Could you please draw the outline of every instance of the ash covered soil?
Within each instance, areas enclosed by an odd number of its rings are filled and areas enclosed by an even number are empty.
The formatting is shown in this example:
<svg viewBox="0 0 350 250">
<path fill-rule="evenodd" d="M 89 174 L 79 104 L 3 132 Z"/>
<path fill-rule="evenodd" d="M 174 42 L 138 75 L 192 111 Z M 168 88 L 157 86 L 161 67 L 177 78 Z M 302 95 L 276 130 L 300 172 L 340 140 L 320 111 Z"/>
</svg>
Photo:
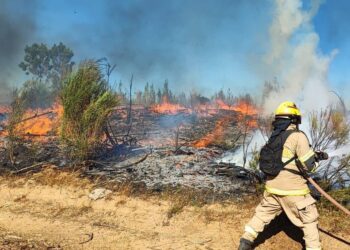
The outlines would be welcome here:
<svg viewBox="0 0 350 250">
<path fill-rule="evenodd" d="M 249 196 L 233 200 L 215 201 L 199 204 L 193 203 L 191 196 L 185 197 L 184 193 L 180 194 L 174 193 L 143 194 L 134 192 L 131 186 L 126 185 L 113 189 L 105 186 L 100 182 L 79 177 L 80 174 L 60 170 L 56 168 L 46 167 L 42 171 L 24 176 L 0 176 L 0 249 L 237 249 L 239 238 L 245 224 L 252 215 L 260 197 L 254 196 Z M 338 216 L 321 214 L 321 227 L 350 242 L 350 225 Z M 301 249 L 301 245 L 282 231 L 264 241 L 255 249 Z M 324 249 L 348 249 L 350 247 L 322 233 L 322 241 Z M 95 200 L 91 198 L 91 191 L 103 187 L 111 190 Z M 288 227 L 288 223 L 283 222 L 283 217 L 281 223 Z"/>
<path fill-rule="evenodd" d="M 177 188 L 177 187 L 194 189 L 200 191 L 208 192 L 208 191 L 222 195 L 240 197 L 247 194 L 252 194 L 256 192 L 254 173 L 233 163 L 222 162 L 222 158 L 224 151 L 219 149 L 182 147 L 183 148 L 175 152 L 169 149 L 152 151 L 147 149 L 140 151 L 135 156 L 130 156 L 125 160 L 117 163 L 101 162 L 95 161 L 93 166 L 89 167 L 83 174 L 87 176 L 102 176 L 110 180 L 110 182 L 121 182 L 130 181 L 153 191 L 162 191 L 168 188 Z"/>
<path fill-rule="evenodd" d="M 79 168 L 82 168 L 81 176 L 95 179 L 102 178 L 109 184 L 132 183 L 140 188 L 160 192 L 167 189 L 182 188 L 188 188 L 206 192 L 212 192 L 222 196 L 233 197 L 240 197 L 244 195 L 256 193 L 255 182 L 261 181 L 254 171 L 238 166 L 234 163 L 225 162 L 225 158 L 229 151 L 218 148 L 208 148 L 182 147 L 176 150 L 172 146 L 167 146 L 159 148 L 152 148 L 148 146 L 122 146 L 114 149 L 109 152 L 105 150 L 93 160 L 89 160 L 79 164 Z M 53 141 L 34 143 L 36 142 L 29 141 L 18 146 L 14 149 L 15 161 L 13 165 L 7 152 L 5 148 L 0 150 L 0 172 L 7 173 L 18 174 L 31 173 L 40 171 L 48 166 L 54 166 L 62 170 L 76 166 L 74 160 L 68 158 L 66 153 L 59 148 L 57 141 Z"/>
</svg>

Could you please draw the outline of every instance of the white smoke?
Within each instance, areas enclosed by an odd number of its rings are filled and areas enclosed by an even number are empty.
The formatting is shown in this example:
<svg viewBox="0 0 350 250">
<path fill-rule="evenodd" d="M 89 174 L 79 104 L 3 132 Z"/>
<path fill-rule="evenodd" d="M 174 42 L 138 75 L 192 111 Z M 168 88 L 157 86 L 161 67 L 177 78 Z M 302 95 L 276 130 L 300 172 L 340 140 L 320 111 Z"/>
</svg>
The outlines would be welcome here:
<svg viewBox="0 0 350 250">
<path fill-rule="evenodd" d="M 264 110 L 266 114 L 271 114 L 281 102 L 288 101 L 294 101 L 304 114 L 303 124 L 300 128 L 306 132 L 308 131 L 307 113 L 311 111 L 319 111 L 338 101 L 336 96 L 330 92 L 328 77 L 329 66 L 339 50 L 335 49 L 329 54 L 324 54 L 318 49 L 319 41 L 319 36 L 315 31 L 311 21 L 317 13 L 320 6 L 320 0 L 311 0 L 311 7 L 307 10 L 303 9 L 303 4 L 302 0 L 275 0 L 275 7 L 274 16 L 269 30 L 270 48 L 268 52 L 262 59 L 263 64 L 264 79 L 272 79 L 276 76 L 281 86 L 275 91 L 270 92 L 268 96 L 264 101 Z M 266 141 L 258 132 L 253 135 L 253 142 L 249 146 L 248 152 L 252 152 L 255 149 L 260 149 Z M 242 164 L 243 152 L 241 147 L 232 155 L 227 154 L 221 160 Z M 248 163 L 250 160 L 251 154 L 248 154 Z"/>
<path fill-rule="evenodd" d="M 303 11 L 302 0 L 275 0 L 276 7 L 273 20 L 269 31 L 271 48 L 263 59 L 264 68 L 267 73 L 269 78 L 277 77 L 281 85 L 280 91 L 271 92 L 264 104 L 264 108 L 265 112 L 270 114 L 282 101 L 294 101 L 305 112 L 322 109 L 336 101 L 335 95 L 330 92 L 328 81 L 328 72 L 330 63 L 338 51 L 335 49 L 328 55 L 323 54 L 318 50 L 319 36 L 315 31 L 311 23 L 312 19 L 319 9 L 320 1 L 315 0 L 311 2 L 311 8 Z"/>
<path fill-rule="evenodd" d="M 247 146 L 247 148 L 246 155 L 247 159 L 245 167 L 249 167 L 249 163 L 254 156 L 253 154 L 256 150 L 260 150 L 264 143 L 265 144 L 267 139 L 260 131 L 256 131 L 252 136 L 251 140 Z M 234 163 L 238 166 L 243 166 L 244 164 L 244 160 L 243 162 L 245 152 L 243 151 L 243 147 L 239 148 L 233 152 L 229 151 L 225 152 L 221 157 L 216 160 L 217 163 L 223 162 L 226 163 Z M 248 140 L 249 142 L 249 137 Z"/>
</svg>

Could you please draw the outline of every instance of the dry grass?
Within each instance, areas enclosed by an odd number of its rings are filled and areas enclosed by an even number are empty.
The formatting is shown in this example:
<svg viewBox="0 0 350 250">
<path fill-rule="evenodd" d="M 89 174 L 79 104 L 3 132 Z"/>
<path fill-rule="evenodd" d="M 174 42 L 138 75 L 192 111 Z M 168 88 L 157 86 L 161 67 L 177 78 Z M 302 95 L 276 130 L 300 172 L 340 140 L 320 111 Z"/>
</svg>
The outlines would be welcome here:
<svg viewBox="0 0 350 250">
<path fill-rule="evenodd" d="M 47 168 L 42 171 L 38 173 L 34 174 L 30 178 L 37 182 L 38 184 L 52 186 L 56 185 L 59 186 L 68 186 L 85 188 L 91 186 L 91 182 L 87 179 L 79 178 L 80 173 L 76 172 L 72 173 L 68 171 L 64 171 L 54 168 Z"/>
<path fill-rule="evenodd" d="M 231 220 L 235 220 L 236 216 L 237 218 L 237 213 L 236 209 L 232 210 L 234 209 L 225 210 L 221 209 L 219 210 L 208 207 L 205 207 L 199 211 L 200 218 L 202 218 L 205 223 L 208 224 L 213 222 L 217 222 Z"/>
<path fill-rule="evenodd" d="M 76 244 L 87 233 L 94 232 L 95 237 L 90 246 L 86 244 L 86 249 L 109 249 L 113 246 L 119 249 L 143 249 L 158 246 L 158 249 L 169 249 L 168 245 L 179 249 L 224 249 L 235 248 L 243 229 L 244 225 L 254 213 L 254 209 L 261 197 L 241 198 L 238 203 L 235 199 L 223 201 L 213 199 L 213 194 L 207 194 L 184 189 L 168 190 L 161 193 L 142 192 L 142 187 L 134 188 L 129 184 L 125 183 L 118 186 L 110 185 L 117 190 L 110 197 L 96 201 L 91 201 L 86 197 L 92 188 L 97 186 L 101 187 L 101 180 L 97 181 L 79 178 L 79 174 L 62 173 L 56 169 L 46 169 L 44 172 L 28 176 L 4 178 L 0 178 L 0 182 L 3 188 L 2 192 L 3 198 L 0 197 L 1 220 L 13 217 L 17 218 L 7 225 L 6 230 L 12 230 L 17 224 L 18 236 L 22 232 L 23 238 L 36 238 L 32 235 L 41 232 L 41 240 L 53 242 L 57 245 L 68 239 Z M 349 232 L 350 227 L 341 214 L 329 213 L 322 207 L 320 221 L 321 227 L 341 237 L 345 237 Z M 287 249 L 300 249 L 299 245 L 292 241 L 282 232 L 262 244 L 256 249 L 276 249 L 282 246 Z M 325 248 L 333 244 L 338 244 L 340 249 L 346 249 L 330 238 L 325 239 Z M 29 223 L 28 230 L 22 228 L 23 223 Z M 11 200 L 6 197 L 7 193 L 11 193 Z M 195 242 L 205 242 L 200 246 Z M 72 245 L 69 249 L 73 249 L 78 245 Z M 15 187 L 10 188 L 9 183 Z"/>
<path fill-rule="evenodd" d="M 328 209 L 322 208 L 322 204 L 318 204 L 319 211 L 320 215 L 320 224 L 324 227 L 328 229 L 330 231 L 334 233 L 343 232 L 347 232 L 348 235 L 350 235 L 350 220 L 346 219 L 346 215 L 342 212 L 338 210 L 334 209 L 336 208 Z"/>
<path fill-rule="evenodd" d="M 15 202 L 24 202 L 28 200 L 27 197 L 28 196 L 24 194 L 22 195 L 21 195 L 17 197 L 16 197 L 12 200 Z"/>
<path fill-rule="evenodd" d="M 117 207 L 125 205 L 127 202 L 125 199 L 121 199 L 123 200 L 120 200 L 115 203 L 115 207 Z"/>
<path fill-rule="evenodd" d="M 187 203 L 181 200 L 178 200 L 178 201 L 171 203 L 171 204 L 167 212 L 167 218 L 170 219 L 177 214 L 178 214 L 183 211 L 183 209 L 186 205 Z"/>
<path fill-rule="evenodd" d="M 16 175 L 6 175 L 0 176 L 0 181 L 6 180 L 8 186 L 12 188 L 17 188 L 15 187 L 23 186 L 24 184 L 33 186 L 37 185 L 52 186 L 65 186 L 85 188 L 91 188 L 94 184 L 88 179 L 84 178 L 80 178 L 80 171 L 73 172 L 69 169 L 65 170 L 59 169 L 54 166 L 46 166 L 43 170 L 37 173 L 18 176 Z"/>
</svg>

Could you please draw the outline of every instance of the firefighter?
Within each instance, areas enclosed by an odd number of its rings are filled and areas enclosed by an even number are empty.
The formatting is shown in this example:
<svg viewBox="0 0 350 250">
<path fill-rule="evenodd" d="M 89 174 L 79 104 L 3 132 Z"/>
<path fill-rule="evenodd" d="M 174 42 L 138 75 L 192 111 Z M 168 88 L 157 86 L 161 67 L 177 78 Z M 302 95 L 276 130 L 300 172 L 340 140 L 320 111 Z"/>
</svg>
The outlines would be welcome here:
<svg viewBox="0 0 350 250">
<path fill-rule="evenodd" d="M 307 136 L 297 127 L 301 122 L 301 112 L 293 102 L 282 102 L 275 111 L 275 119 L 273 123 L 273 131 L 271 137 L 278 136 L 284 131 L 288 131 L 289 135 L 285 140 L 281 148 L 283 167 L 276 176 L 267 176 L 263 199 L 256 209 L 253 218 L 245 225 L 245 231 L 240 240 L 239 250 L 249 250 L 253 249 L 253 243 L 259 233 L 263 231 L 265 226 L 269 224 L 276 216 L 284 212 L 293 224 L 302 229 L 307 250 L 320 250 L 321 246 L 319 237 L 318 224 L 318 212 L 315 203 L 315 199 L 311 196 L 306 180 L 301 173 L 297 165 L 308 171 L 314 171 L 317 166 L 317 159 L 315 153 L 311 148 Z"/>
</svg>

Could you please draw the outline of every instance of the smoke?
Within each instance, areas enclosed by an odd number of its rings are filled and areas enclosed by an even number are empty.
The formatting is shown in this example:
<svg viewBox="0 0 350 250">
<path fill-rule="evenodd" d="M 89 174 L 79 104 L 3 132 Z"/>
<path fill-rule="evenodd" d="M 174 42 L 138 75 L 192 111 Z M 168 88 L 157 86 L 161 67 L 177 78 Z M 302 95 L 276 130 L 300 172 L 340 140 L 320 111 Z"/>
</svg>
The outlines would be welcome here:
<svg viewBox="0 0 350 250">
<path fill-rule="evenodd" d="M 264 107 L 266 112 L 270 113 L 282 102 L 287 100 L 296 102 L 299 107 L 305 112 L 324 108 L 334 102 L 335 96 L 329 92 L 328 75 L 329 66 L 338 51 L 335 49 L 328 55 L 322 54 L 318 48 L 319 38 L 311 23 L 312 19 L 317 12 L 320 6 L 320 0 L 312 0 L 310 9 L 305 9 L 302 0 L 275 0 L 276 7 L 273 20 L 269 30 L 270 41 L 271 45 L 269 52 L 263 59 L 265 73 L 268 72 L 270 79 L 276 76 L 281 85 L 280 91 L 271 92 L 265 102 Z"/>
<path fill-rule="evenodd" d="M 237 165 L 238 166 L 243 166 L 244 164 L 244 155 L 246 154 L 247 159 L 245 167 L 249 167 L 249 163 L 252 159 L 254 157 L 253 153 L 258 150 L 266 143 L 267 139 L 260 131 L 256 131 L 250 136 L 252 136 L 251 141 L 246 144 L 247 148 L 246 152 L 243 151 L 243 147 L 240 147 L 236 150 L 232 152 L 228 151 L 221 156 L 216 160 L 216 162 L 233 163 Z"/>
<path fill-rule="evenodd" d="M 303 124 L 304 131 L 308 132 L 307 112 L 314 111 L 318 111 L 337 101 L 336 96 L 330 92 L 328 77 L 329 65 L 338 52 L 336 48 L 329 54 L 324 54 L 318 49 L 319 41 L 319 37 L 312 24 L 312 19 L 317 13 L 321 3 L 319 0 L 311 0 L 309 9 L 305 7 L 302 0 L 275 0 L 275 6 L 273 18 L 269 30 L 269 38 L 270 44 L 268 52 L 261 59 L 263 66 L 259 70 L 262 75 L 263 79 L 268 79 L 277 78 L 280 85 L 277 89 L 269 93 L 268 97 L 264 101 L 264 110 L 267 114 L 271 114 L 281 102 L 288 101 L 295 101 L 304 114 Z M 253 142 L 248 146 L 248 163 L 251 159 L 251 153 L 255 148 L 260 149 L 266 141 L 258 132 L 252 135 Z M 242 147 L 233 154 L 228 155 L 231 161 L 240 164 L 243 156 Z"/>
<path fill-rule="evenodd" d="M 10 0 L 2 0 L 0 4 L 0 71 L 0 103 L 8 102 L 10 98 L 9 92 L 14 88 L 15 83 L 11 81 L 19 70 L 18 65 L 23 55 L 24 48 L 33 35 L 35 30 L 35 13 L 36 5 L 35 1 L 17 1 L 14 3 Z M 18 8 L 25 8 L 25 12 L 21 12 Z M 16 15 L 12 14 L 16 11 Z"/>
<path fill-rule="evenodd" d="M 127 83 L 132 73 L 135 75 L 136 88 L 138 83 L 143 84 L 147 81 L 160 85 L 165 79 L 169 80 L 171 86 L 178 91 L 182 88 L 189 89 L 194 88 L 216 90 L 224 85 L 228 86 L 233 84 L 236 77 L 231 68 L 236 67 L 237 61 L 244 60 L 235 55 L 236 51 L 248 51 L 252 47 L 258 33 L 262 33 L 262 29 L 257 28 L 252 16 L 257 19 L 266 18 L 260 10 L 270 7 L 261 1 L 255 2 L 236 0 L 209 1 L 189 0 L 167 1 L 159 0 L 147 1 L 132 0 L 128 1 L 106 1 L 96 11 L 89 10 L 77 5 L 77 17 L 85 18 L 86 13 L 97 18 L 96 22 L 78 22 L 72 16 L 71 25 L 80 31 L 76 35 L 69 30 L 62 36 L 67 44 L 79 55 L 100 57 L 105 56 L 116 66 L 117 79 Z M 249 35 L 250 39 L 242 44 L 241 40 L 242 35 Z M 240 75 L 249 74 L 241 71 Z M 223 85 L 216 87 L 217 82 Z"/>
</svg>

